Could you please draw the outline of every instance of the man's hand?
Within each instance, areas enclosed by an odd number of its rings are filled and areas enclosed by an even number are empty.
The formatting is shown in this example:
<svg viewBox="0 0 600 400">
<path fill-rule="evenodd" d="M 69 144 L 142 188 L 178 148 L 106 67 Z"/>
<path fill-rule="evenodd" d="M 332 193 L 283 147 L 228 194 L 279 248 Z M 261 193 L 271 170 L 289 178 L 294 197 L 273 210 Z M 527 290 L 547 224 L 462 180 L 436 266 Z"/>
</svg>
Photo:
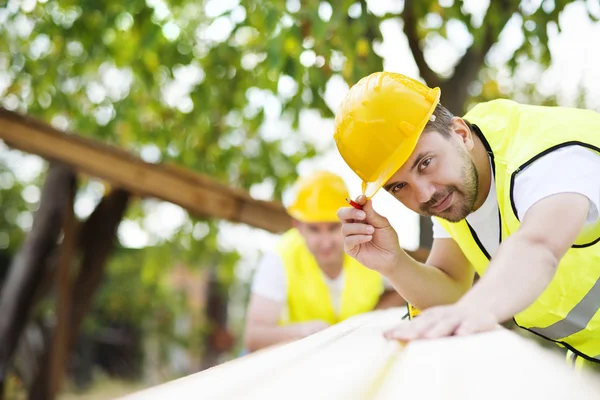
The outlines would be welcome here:
<svg viewBox="0 0 600 400">
<path fill-rule="evenodd" d="M 282 302 L 276 301 L 258 294 L 252 294 L 248 310 L 246 321 L 246 327 L 244 335 L 244 344 L 249 351 L 253 351 L 273 345 L 300 339 L 313 334 L 329 327 L 328 323 L 320 320 L 316 320 L 299 323 L 289 324 L 281 326 L 278 322 L 284 306 Z"/>
<path fill-rule="evenodd" d="M 384 333 L 384 336 L 389 339 L 401 340 L 430 339 L 451 336 L 457 336 L 468 335 L 493 330 L 500 327 L 496 318 L 492 313 L 478 308 L 467 308 L 456 305 L 448 305 L 429 308 L 410 321 L 405 321 L 396 327 Z"/>
<path fill-rule="evenodd" d="M 356 202 L 364 208 L 360 210 L 350 207 L 341 208 L 337 214 L 342 223 L 342 233 L 344 237 L 344 250 L 363 265 L 379 272 L 385 272 L 396 264 L 398 255 L 402 253 L 398 240 L 397 234 L 387 219 L 376 212 L 373 208 L 371 199 L 367 202 L 365 196 L 360 195 Z"/>
<path fill-rule="evenodd" d="M 296 324 L 296 326 L 298 329 L 298 338 L 303 338 L 311 335 L 318 332 L 322 331 L 330 326 L 327 322 L 320 320 L 313 320 L 315 321 L 310 321 L 302 323 Z"/>
</svg>

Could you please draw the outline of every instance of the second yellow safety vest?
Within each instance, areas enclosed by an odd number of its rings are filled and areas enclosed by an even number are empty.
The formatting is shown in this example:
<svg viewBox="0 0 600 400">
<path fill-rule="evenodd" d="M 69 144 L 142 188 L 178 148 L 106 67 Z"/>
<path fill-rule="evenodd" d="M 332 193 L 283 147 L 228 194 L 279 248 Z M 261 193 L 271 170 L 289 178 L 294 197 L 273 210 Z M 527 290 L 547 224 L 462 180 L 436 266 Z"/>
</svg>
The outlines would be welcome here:
<svg viewBox="0 0 600 400">
<path fill-rule="evenodd" d="M 484 143 L 492 162 L 499 208 L 501 242 L 519 229 L 521 215 L 517 215 L 513 199 L 514 180 L 518 173 L 540 157 L 554 150 L 568 146 L 579 145 L 600 153 L 600 114 L 587 110 L 580 109 L 524 105 L 508 100 L 496 100 L 475 106 L 464 118 L 472 124 Z M 531 306 L 515 316 L 515 321 L 519 326 L 566 347 L 585 358 L 600 362 L 600 223 L 578 237 L 577 241 L 561 260 L 554 278 L 546 289 Z M 466 220 L 454 224 L 438 218 L 437 220 L 456 241 L 479 275 L 484 275 L 489 262 L 489 256 Z M 512 293 L 505 293 L 508 298 Z"/>
<path fill-rule="evenodd" d="M 292 228 L 282 236 L 277 248 L 278 252 L 283 261 L 286 274 L 288 291 L 287 306 L 287 316 L 281 320 L 280 324 L 298 323 L 313 320 L 321 320 L 334 324 L 360 313 L 371 311 L 376 305 L 383 290 L 382 278 L 380 274 L 365 267 L 345 253 L 343 266 L 344 282 L 339 316 L 335 314 L 329 290 L 324 280 L 323 274 L 314 257 L 307 247 L 303 238 L 296 228 Z"/>
</svg>

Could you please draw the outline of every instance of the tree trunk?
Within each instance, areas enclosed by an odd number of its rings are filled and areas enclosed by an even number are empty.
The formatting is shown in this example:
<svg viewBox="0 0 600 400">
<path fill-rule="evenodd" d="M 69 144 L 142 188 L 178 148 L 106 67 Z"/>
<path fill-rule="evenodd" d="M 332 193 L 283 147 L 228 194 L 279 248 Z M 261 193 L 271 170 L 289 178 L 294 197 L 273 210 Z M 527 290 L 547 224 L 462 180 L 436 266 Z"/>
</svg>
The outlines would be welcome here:
<svg viewBox="0 0 600 400">
<path fill-rule="evenodd" d="M 227 328 L 227 307 L 228 305 L 226 287 L 219 282 L 215 267 L 211 267 L 209 274 L 206 311 L 207 315 L 207 320 L 210 330 L 206 337 L 206 342 L 204 354 L 202 355 L 201 370 L 209 368 L 219 363 L 219 356 L 224 352 L 230 349 L 233 343 L 233 338 Z"/>
<path fill-rule="evenodd" d="M 51 399 L 55 398 L 61 387 L 69 354 L 68 343 L 68 336 L 70 328 L 71 286 L 71 275 L 73 263 L 73 258 L 76 246 L 77 225 L 74 213 L 74 205 L 75 187 L 73 187 L 66 205 L 63 223 L 63 227 L 64 237 L 61 246 L 59 268 L 56 289 L 57 298 L 56 305 L 57 322 L 50 348 L 51 358 L 49 374 L 51 375 L 49 391 L 44 397 Z"/>
<path fill-rule="evenodd" d="M 23 331 L 20 337 L 18 346 L 13 356 L 12 367 L 15 373 L 27 388 L 31 388 L 41 366 L 45 347 L 49 345 L 45 333 L 45 325 L 42 319 L 29 321 Z M 40 283 L 37 286 L 36 291 L 33 297 L 32 304 L 36 305 L 53 287 L 55 280 L 59 262 L 59 250 L 57 247 L 45 262 L 43 276 Z"/>
<path fill-rule="evenodd" d="M 89 308 L 93 296 L 101 281 L 107 259 L 114 245 L 117 229 L 125 213 L 129 199 L 129 193 L 123 190 L 115 190 L 104 198 L 83 226 L 80 239 L 80 244 L 82 252 L 82 259 L 79 272 L 73 288 L 72 327 L 69 342 L 70 349 L 74 347 L 81 324 Z"/>
<path fill-rule="evenodd" d="M 35 294 L 44 276 L 46 262 L 56 244 L 60 233 L 62 220 L 65 208 L 74 183 L 74 174 L 68 167 L 58 164 L 51 164 L 42 192 L 39 208 L 35 215 L 33 226 L 21 248 L 11 264 L 9 275 L 0 296 L 0 394 L 4 392 L 3 388 L 11 363 L 14 351 L 23 332 L 34 304 Z"/>
<path fill-rule="evenodd" d="M 467 100 L 469 99 L 470 95 L 468 91 L 469 86 L 472 82 L 471 76 L 476 76 L 477 72 L 469 70 L 464 72 L 468 75 L 455 75 L 450 80 L 443 82 L 440 86 L 442 93 L 440 101 L 446 108 L 456 116 L 462 117 L 466 111 Z M 470 68 L 478 68 L 475 64 L 471 64 Z"/>
<path fill-rule="evenodd" d="M 66 355 L 70 354 L 76 343 L 79 330 L 84 317 L 87 312 L 94 294 L 100 283 L 102 278 L 106 261 L 114 243 L 116 230 L 125 212 L 129 197 L 128 193 L 122 190 L 115 190 L 103 199 L 82 227 L 78 242 L 82 254 L 80 267 L 72 288 L 70 314 L 70 323 L 66 343 Z M 46 399 L 43 394 L 48 393 L 51 384 L 50 373 L 51 351 L 46 351 L 43 358 L 42 366 L 29 393 L 29 399 Z"/>
</svg>

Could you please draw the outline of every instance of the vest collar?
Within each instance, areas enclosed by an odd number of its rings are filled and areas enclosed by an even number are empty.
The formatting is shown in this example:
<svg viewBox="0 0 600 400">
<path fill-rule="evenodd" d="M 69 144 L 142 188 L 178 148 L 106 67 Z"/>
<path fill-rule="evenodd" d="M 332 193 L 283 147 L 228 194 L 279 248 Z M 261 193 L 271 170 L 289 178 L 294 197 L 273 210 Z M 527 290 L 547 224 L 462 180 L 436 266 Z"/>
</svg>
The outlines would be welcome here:
<svg viewBox="0 0 600 400">
<path fill-rule="evenodd" d="M 490 145 L 480 128 L 475 124 L 469 124 L 477 136 L 482 142 L 490 159 L 492 169 L 493 179 L 494 184 L 496 184 L 498 178 L 496 175 L 496 168 L 494 154 Z M 473 228 L 465 218 L 465 221 L 474 240 L 484 255 L 491 261 L 491 256 L 485 248 Z M 498 205 L 498 211 L 499 243 L 503 242 L 502 241 L 502 217 Z"/>
</svg>

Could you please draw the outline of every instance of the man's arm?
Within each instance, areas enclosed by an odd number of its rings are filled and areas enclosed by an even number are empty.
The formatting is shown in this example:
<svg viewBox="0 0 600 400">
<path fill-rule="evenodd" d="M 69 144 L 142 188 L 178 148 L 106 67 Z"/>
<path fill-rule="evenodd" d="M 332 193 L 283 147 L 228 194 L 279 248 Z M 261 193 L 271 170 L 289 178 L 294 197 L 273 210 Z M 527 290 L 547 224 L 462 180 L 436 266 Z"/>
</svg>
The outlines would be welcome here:
<svg viewBox="0 0 600 400">
<path fill-rule="evenodd" d="M 312 321 L 304 323 L 294 324 L 279 327 L 278 323 L 283 307 L 283 303 L 268 298 L 254 293 L 251 297 L 246 320 L 246 325 L 244 339 L 244 344 L 248 351 L 254 351 L 269 346 L 280 343 L 288 342 L 302 338 L 326 328 L 328 324 L 321 321 Z"/>
<path fill-rule="evenodd" d="M 451 237 L 441 239 L 434 239 L 431 251 L 425 264 L 416 261 L 403 252 L 400 259 L 391 270 L 384 272 L 384 274 L 401 296 L 417 308 L 423 310 L 435 306 L 456 303 L 472 286 L 474 273 L 471 265 L 456 242 Z"/>
<path fill-rule="evenodd" d="M 286 279 L 282 259 L 275 253 L 267 253 L 260 262 L 253 280 L 249 305 L 246 318 L 246 326 L 244 340 L 245 345 L 248 351 L 254 351 L 272 345 L 302 338 L 325 328 L 327 324 L 321 321 L 314 321 L 298 324 L 283 326 L 278 325 L 287 297 Z"/>
<path fill-rule="evenodd" d="M 463 297 L 459 304 L 468 308 L 475 307 L 490 310 L 499 322 L 503 322 L 528 307 L 541 295 L 552 279 L 561 258 L 572 245 L 583 227 L 587 216 L 590 202 L 587 197 L 574 193 L 561 193 L 543 199 L 531 206 L 525 215 L 518 231 L 502 243 L 496 256 L 491 262 L 486 273 L 469 293 Z"/>
<path fill-rule="evenodd" d="M 422 313 L 408 324 L 403 324 L 385 333 L 386 337 L 393 339 L 408 340 L 423 338 L 433 338 L 454 335 L 466 335 L 491 330 L 531 305 L 542 293 L 552 280 L 560 260 L 573 243 L 584 225 L 589 210 L 589 201 L 587 197 L 577 193 L 560 193 L 543 199 L 531 206 L 525 215 L 519 230 L 501 244 L 496 255 L 490 263 L 487 271 L 474 287 L 455 304 L 450 306 L 434 307 Z"/>
<path fill-rule="evenodd" d="M 345 251 L 363 265 L 376 271 L 385 276 L 401 296 L 416 307 L 422 310 L 434 306 L 455 303 L 471 287 L 473 278 L 473 269 L 460 248 L 453 239 L 435 239 L 426 264 L 416 261 L 400 248 L 397 234 L 387 219 L 376 212 L 373 207 L 372 202 L 361 195 L 356 200 L 362 207 L 361 211 L 351 207 L 340 208 L 337 215 L 343 223 L 342 232 L 345 238 L 344 243 Z"/>
</svg>

